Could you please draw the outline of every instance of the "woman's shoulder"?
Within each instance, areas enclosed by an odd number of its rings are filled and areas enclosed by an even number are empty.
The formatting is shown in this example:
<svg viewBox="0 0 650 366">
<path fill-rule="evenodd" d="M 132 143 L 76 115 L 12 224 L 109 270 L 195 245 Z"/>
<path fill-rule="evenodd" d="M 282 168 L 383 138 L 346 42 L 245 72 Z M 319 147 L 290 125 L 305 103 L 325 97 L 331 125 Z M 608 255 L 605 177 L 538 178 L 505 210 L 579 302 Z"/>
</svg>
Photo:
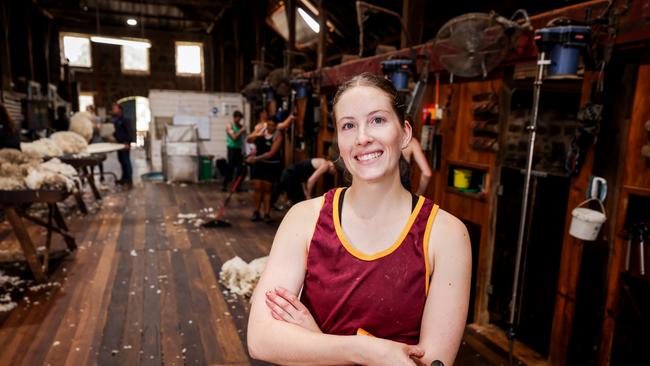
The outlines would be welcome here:
<svg viewBox="0 0 650 366">
<path fill-rule="evenodd" d="M 313 229 L 317 222 L 319 217 L 321 208 L 324 201 L 324 196 L 322 196 L 300 202 L 292 206 L 286 214 L 283 219 L 278 232 L 284 232 L 288 230 L 291 232 L 294 239 L 305 239 L 305 244 L 311 236 Z"/>
<path fill-rule="evenodd" d="M 466 231 L 465 224 L 458 218 L 452 214 L 444 210 L 439 208 L 436 217 L 436 223 L 441 227 L 439 228 L 444 229 L 447 231 L 455 232 L 459 232 Z"/>
<path fill-rule="evenodd" d="M 465 250 L 463 248 L 469 245 L 469 235 L 465 224 L 458 218 L 452 214 L 442 209 L 438 209 L 436 216 L 431 229 L 431 234 L 428 241 L 436 253 L 440 250 L 447 251 Z"/>
<path fill-rule="evenodd" d="M 315 220 L 318 216 L 322 207 L 325 197 L 325 195 L 317 197 L 303 201 L 302 201 L 292 206 L 285 216 L 285 220 L 288 219 L 293 220 L 294 218 L 303 222 L 306 220 L 314 219 Z"/>
</svg>

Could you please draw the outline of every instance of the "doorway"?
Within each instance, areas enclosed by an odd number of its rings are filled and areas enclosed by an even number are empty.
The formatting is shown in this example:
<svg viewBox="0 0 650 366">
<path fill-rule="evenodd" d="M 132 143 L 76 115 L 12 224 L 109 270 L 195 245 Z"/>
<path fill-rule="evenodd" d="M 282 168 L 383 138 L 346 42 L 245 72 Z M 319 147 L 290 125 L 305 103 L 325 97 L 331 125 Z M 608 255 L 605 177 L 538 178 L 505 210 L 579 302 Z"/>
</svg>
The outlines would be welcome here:
<svg viewBox="0 0 650 366">
<path fill-rule="evenodd" d="M 117 103 L 121 105 L 123 109 L 124 116 L 131 121 L 131 131 L 135 131 L 131 141 L 136 141 L 136 146 L 140 147 L 144 146 L 146 137 L 148 133 L 151 119 L 151 113 L 149 105 L 149 98 L 138 96 L 132 96 L 120 99 Z"/>
</svg>

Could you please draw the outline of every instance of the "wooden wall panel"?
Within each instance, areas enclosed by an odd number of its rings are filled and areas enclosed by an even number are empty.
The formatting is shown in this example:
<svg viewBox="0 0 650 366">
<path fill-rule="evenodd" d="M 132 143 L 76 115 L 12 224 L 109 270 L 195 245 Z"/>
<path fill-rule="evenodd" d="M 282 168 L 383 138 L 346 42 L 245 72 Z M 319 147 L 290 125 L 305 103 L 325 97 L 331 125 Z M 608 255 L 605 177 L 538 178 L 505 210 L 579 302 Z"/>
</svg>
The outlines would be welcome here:
<svg viewBox="0 0 650 366">
<path fill-rule="evenodd" d="M 629 194 L 650 196 L 650 169 L 640 154 L 641 146 L 647 142 L 647 133 L 644 129 L 645 122 L 650 120 L 650 64 L 644 64 L 639 67 L 637 82 L 626 144 L 622 147 L 625 152 L 625 163 L 623 180 L 624 185 L 620 196 L 618 214 L 616 218 L 616 225 L 614 242 L 610 252 L 610 261 L 605 313 L 602 326 L 599 350 L 598 365 L 603 366 L 610 364 L 611 350 L 616 322 L 617 306 L 620 276 L 624 263 L 626 241 L 616 234 L 620 233 L 624 228 L 625 222 L 625 216 L 627 211 Z"/>
<path fill-rule="evenodd" d="M 443 136 L 443 157 L 440 171 L 434 174 L 436 186 L 435 196 L 442 208 L 463 220 L 470 221 L 481 226 L 481 231 L 479 247 L 479 256 L 472 260 L 478 263 L 476 280 L 471 291 L 475 291 L 474 318 L 470 320 L 481 324 L 487 321 L 487 287 L 490 280 L 492 243 L 487 242 L 491 232 L 490 217 L 493 213 L 494 207 L 489 203 L 493 201 L 487 198 L 495 194 L 489 186 L 496 162 L 496 153 L 474 150 L 469 145 L 472 128 L 473 115 L 472 110 L 472 96 L 480 93 L 493 92 L 499 94 L 502 86 L 501 79 L 455 84 L 441 88 L 442 99 L 451 93 L 451 102 L 449 110 L 445 114 L 441 128 Z M 481 167 L 487 171 L 486 182 L 486 194 L 484 198 L 473 197 L 447 190 L 447 178 L 450 162 L 476 167 Z"/>
<path fill-rule="evenodd" d="M 583 166 L 578 176 L 571 178 L 569 196 L 565 218 L 565 231 L 561 256 L 557 291 L 555 301 L 555 306 L 551 336 L 552 341 L 549 350 L 549 363 L 553 365 L 565 365 L 572 328 L 576 302 L 576 294 L 580 271 L 583 247 L 583 241 L 569 235 L 569 229 L 572 218 L 571 211 L 585 199 L 586 188 L 593 169 L 595 149 L 592 147 L 588 152 Z M 593 72 L 585 72 L 581 92 L 581 107 L 589 100 L 591 85 L 598 75 Z"/>
<path fill-rule="evenodd" d="M 451 150 L 447 150 L 447 154 L 444 158 L 450 160 L 489 165 L 493 166 L 496 160 L 496 154 L 488 152 L 478 151 L 470 148 L 469 144 L 472 131 L 471 121 L 473 121 L 472 104 L 472 96 L 484 93 L 493 92 L 498 94 L 502 85 L 501 80 L 493 80 L 489 81 L 470 82 L 452 85 L 453 91 L 452 98 L 458 101 L 457 109 L 451 111 L 454 122 L 451 128 L 454 133 L 453 143 L 449 146 Z"/>
<path fill-rule="evenodd" d="M 650 188 L 650 170 L 645 160 L 641 156 L 641 149 L 644 144 L 650 143 L 648 139 L 648 133 L 645 129 L 645 124 L 650 121 L 650 64 L 640 66 L 637 79 L 637 85 L 630 123 L 629 139 L 627 145 L 627 155 L 626 159 L 624 185 L 639 188 Z"/>
</svg>

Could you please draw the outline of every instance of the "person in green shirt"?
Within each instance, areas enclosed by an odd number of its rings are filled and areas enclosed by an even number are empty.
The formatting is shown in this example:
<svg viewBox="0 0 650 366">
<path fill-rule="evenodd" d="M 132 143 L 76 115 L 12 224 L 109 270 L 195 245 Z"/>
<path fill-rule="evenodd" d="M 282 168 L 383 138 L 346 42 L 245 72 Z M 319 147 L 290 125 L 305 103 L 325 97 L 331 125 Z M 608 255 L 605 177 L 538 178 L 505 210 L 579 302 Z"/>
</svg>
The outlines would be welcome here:
<svg viewBox="0 0 650 366">
<path fill-rule="evenodd" d="M 228 124 L 226 128 L 227 159 L 228 163 L 228 168 L 226 176 L 224 178 L 222 191 L 227 191 L 228 184 L 234 177 L 238 177 L 244 173 L 243 164 L 242 146 L 243 144 L 243 135 L 245 131 L 242 121 L 243 121 L 243 116 L 242 112 L 237 110 L 233 114 L 233 119 L 232 123 Z"/>
</svg>

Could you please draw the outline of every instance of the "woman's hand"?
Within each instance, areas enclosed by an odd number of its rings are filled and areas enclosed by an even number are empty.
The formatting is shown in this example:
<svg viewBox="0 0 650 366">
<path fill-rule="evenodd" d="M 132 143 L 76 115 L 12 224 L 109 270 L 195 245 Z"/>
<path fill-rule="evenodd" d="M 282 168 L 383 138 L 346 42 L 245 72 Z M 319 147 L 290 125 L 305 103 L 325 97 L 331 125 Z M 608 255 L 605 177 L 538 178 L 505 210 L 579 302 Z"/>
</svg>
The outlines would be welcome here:
<svg viewBox="0 0 650 366">
<path fill-rule="evenodd" d="M 364 346 L 361 347 L 362 356 L 364 365 L 385 365 L 389 366 L 394 365 L 405 365 L 411 366 L 423 364 L 418 360 L 424 355 L 424 351 L 420 346 L 414 345 L 409 345 L 389 340 L 362 335 L 356 337 L 365 337 L 363 342 Z"/>
<path fill-rule="evenodd" d="M 255 163 L 255 155 L 250 154 L 252 155 L 247 156 L 245 161 L 247 162 L 245 163 L 251 164 Z"/>
<path fill-rule="evenodd" d="M 321 330 L 307 308 L 303 305 L 297 297 L 286 289 L 282 287 L 278 287 L 265 293 L 266 297 L 266 305 L 270 308 L 273 319 L 284 321 L 288 323 L 294 324 L 311 331 L 321 333 Z"/>
</svg>

